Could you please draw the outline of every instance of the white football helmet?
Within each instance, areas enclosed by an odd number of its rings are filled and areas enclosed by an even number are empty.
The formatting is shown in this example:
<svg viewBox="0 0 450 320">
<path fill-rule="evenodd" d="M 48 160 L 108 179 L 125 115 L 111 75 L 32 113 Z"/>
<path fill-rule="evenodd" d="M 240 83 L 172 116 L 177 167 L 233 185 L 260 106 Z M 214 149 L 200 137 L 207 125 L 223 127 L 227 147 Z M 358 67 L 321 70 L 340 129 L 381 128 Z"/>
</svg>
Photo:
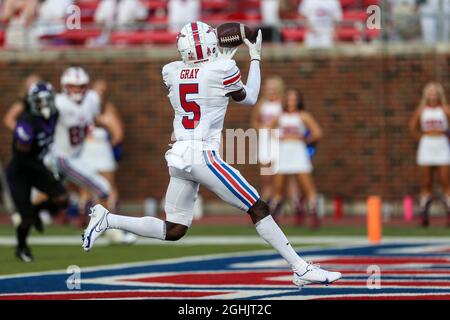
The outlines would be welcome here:
<svg viewBox="0 0 450 320">
<path fill-rule="evenodd" d="M 182 28 L 177 37 L 177 48 L 184 62 L 188 64 L 194 64 L 196 63 L 210 61 L 217 58 L 219 50 L 218 49 L 218 39 L 216 34 L 216 30 L 207 24 L 199 21 L 195 21 L 187 24 Z"/>
<path fill-rule="evenodd" d="M 63 90 L 74 102 L 79 103 L 83 100 L 88 86 L 90 82 L 89 76 L 83 68 L 79 67 L 70 67 L 64 71 L 61 77 L 61 86 Z"/>
</svg>

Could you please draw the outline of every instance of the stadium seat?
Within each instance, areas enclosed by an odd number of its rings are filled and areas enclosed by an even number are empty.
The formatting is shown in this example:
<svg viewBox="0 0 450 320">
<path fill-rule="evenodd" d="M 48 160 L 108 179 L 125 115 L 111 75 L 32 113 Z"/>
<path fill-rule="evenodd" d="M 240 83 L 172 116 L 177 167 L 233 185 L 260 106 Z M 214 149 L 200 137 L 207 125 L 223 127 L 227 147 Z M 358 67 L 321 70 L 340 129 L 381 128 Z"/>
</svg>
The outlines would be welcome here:
<svg viewBox="0 0 450 320">
<path fill-rule="evenodd" d="M 76 2 L 76 5 L 80 8 L 81 14 L 81 22 L 84 23 L 91 23 L 95 20 L 94 19 L 95 12 L 100 1 L 98 0 L 90 0 L 80 1 L 80 0 Z"/>
<path fill-rule="evenodd" d="M 224 0 L 202 0 L 201 4 L 202 12 L 209 11 L 226 10 L 229 5 L 228 1 Z"/>
<path fill-rule="evenodd" d="M 366 29 L 366 34 L 367 40 L 371 40 L 380 38 L 381 36 L 381 30 L 379 29 Z"/>
<path fill-rule="evenodd" d="M 306 32 L 304 28 L 283 28 L 281 32 L 283 40 L 287 42 L 294 42 L 303 41 L 305 37 L 305 34 Z"/>
<path fill-rule="evenodd" d="M 168 17 L 165 15 L 160 16 L 154 15 L 149 15 L 147 19 L 147 22 L 151 24 L 161 24 L 166 25 L 168 22 Z"/>
<path fill-rule="evenodd" d="M 353 27 L 338 27 L 336 33 L 337 31 L 337 38 L 341 41 L 356 41 L 360 39 L 361 35 L 361 33 L 357 28 Z"/>
<path fill-rule="evenodd" d="M 356 8 L 357 6 L 357 0 L 340 0 L 341 5 L 344 11 L 350 8 Z"/>
<path fill-rule="evenodd" d="M 101 30 L 99 29 L 83 29 L 79 30 L 73 29 L 75 30 L 67 30 L 64 32 L 58 35 L 52 37 L 52 38 L 65 40 L 69 42 L 74 45 L 84 45 L 88 39 L 97 37 L 101 35 Z"/>
<path fill-rule="evenodd" d="M 5 32 L 4 30 L 0 30 L 0 46 L 3 46 L 4 44 Z"/>
<path fill-rule="evenodd" d="M 260 10 L 260 0 L 248 0 L 244 1 L 241 1 L 239 5 L 239 7 L 244 9 L 245 10 Z"/>
<path fill-rule="evenodd" d="M 112 32 L 110 38 L 111 44 L 133 45 L 150 44 L 171 44 L 176 42 L 176 37 L 177 33 L 170 32 L 166 31 L 158 31 L 149 30 L 145 31 L 124 31 Z"/>
<path fill-rule="evenodd" d="M 208 14 L 202 15 L 201 20 L 206 23 L 211 24 L 215 26 L 219 25 L 219 24 L 227 22 L 229 19 L 229 18 L 228 14 L 224 13 L 216 13 L 212 14 Z"/>
<path fill-rule="evenodd" d="M 89 9 L 90 10 L 95 10 L 96 9 L 100 1 L 101 0 L 77 0 L 75 3 L 81 10 L 85 9 L 85 10 Z"/>
<path fill-rule="evenodd" d="M 365 8 L 371 5 L 380 5 L 380 0 L 362 0 L 362 6 Z"/>
<path fill-rule="evenodd" d="M 351 22 L 358 21 L 366 21 L 368 17 L 368 13 L 367 15 L 366 11 L 354 10 L 349 10 L 344 12 L 343 13 L 343 20 L 346 21 L 353 21 Z"/>
<path fill-rule="evenodd" d="M 166 9 L 167 5 L 167 1 L 165 0 L 141 0 L 146 7 L 150 10 L 162 9 Z"/>
</svg>

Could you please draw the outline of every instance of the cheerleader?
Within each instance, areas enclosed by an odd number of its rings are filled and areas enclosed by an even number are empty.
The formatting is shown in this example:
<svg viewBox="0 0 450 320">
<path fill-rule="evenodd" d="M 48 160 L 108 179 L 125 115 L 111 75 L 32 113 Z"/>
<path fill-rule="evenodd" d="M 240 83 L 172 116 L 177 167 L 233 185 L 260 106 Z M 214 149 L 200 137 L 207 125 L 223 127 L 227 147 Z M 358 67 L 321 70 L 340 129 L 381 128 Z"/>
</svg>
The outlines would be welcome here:
<svg viewBox="0 0 450 320">
<path fill-rule="evenodd" d="M 270 170 L 270 167 L 273 160 L 273 138 L 271 134 L 271 125 L 281 112 L 282 110 L 282 97 L 284 89 L 284 84 L 282 78 L 274 76 L 265 80 L 263 97 L 254 110 L 252 116 L 252 127 L 258 130 L 258 161 L 261 167 L 261 172 Z M 272 174 L 261 174 L 261 198 L 269 202 L 273 194 L 273 171 Z"/>
<path fill-rule="evenodd" d="M 438 172 L 439 180 L 445 200 L 447 211 L 447 226 L 450 226 L 450 193 L 449 180 L 450 148 L 447 133 L 449 129 L 449 122 L 450 112 L 442 85 L 438 83 L 429 83 L 424 88 L 421 101 L 410 122 L 410 130 L 412 135 L 419 144 L 417 154 L 417 164 L 420 169 L 422 177 L 422 186 L 420 200 L 420 205 L 421 225 L 426 228 L 429 224 L 429 210 L 432 200 L 432 196 L 433 176 L 436 170 Z"/>
<path fill-rule="evenodd" d="M 283 111 L 273 124 L 274 127 L 279 129 L 280 140 L 279 143 L 279 156 L 275 166 L 277 174 L 275 178 L 275 197 L 272 206 L 274 214 L 276 217 L 281 209 L 286 192 L 286 181 L 288 176 L 295 176 L 301 191 L 307 201 L 307 208 L 312 220 L 311 227 L 315 228 L 319 227 L 319 219 L 317 215 L 317 193 L 313 179 L 311 174 L 313 169 L 307 147 L 308 144 L 316 143 L 322 136 L 322 130 L 312 115 L 304 110 L 303 98 L 300 92 L 295 89 L 291 89 L 286 92 L 286 98 L 284 102 Z"/>
</svg>

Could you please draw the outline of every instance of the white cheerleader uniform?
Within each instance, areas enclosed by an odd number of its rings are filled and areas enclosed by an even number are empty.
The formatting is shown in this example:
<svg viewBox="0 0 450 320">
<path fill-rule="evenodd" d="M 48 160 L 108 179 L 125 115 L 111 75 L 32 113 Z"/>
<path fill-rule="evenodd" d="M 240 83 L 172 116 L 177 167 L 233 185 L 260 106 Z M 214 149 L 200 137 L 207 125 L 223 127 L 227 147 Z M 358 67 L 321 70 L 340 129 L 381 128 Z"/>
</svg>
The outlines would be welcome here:
<svg viewBox="0 0 450 320">
<path fill-rule="evenodd" d="M 99 127 L 94 127 L 89 137 L 86 139 L 81 156 L 83 161 L 90 164 L 90 166 L 98 172 L 111 172 L 116 170 L 117 166 L 116 162 L 114 158 L 113 150 L 109 139 L 107 129 Z"/>
<path fill-rule="evenodd" d="M 302 138 L 306 132 L 306 128 L 301 118 L 299 113 L 295 112 L 296 113 L 282 113 L 279 118 L 280 139 L 279 146 L 279 160 L 276 166 L 276 173 L 281 174 L 311 173 L 313 168 L 308 154 L 306 145 Z M 297 135 L 299 139 L 283 139 L 287 134 L 291 136 L 293 135 Z"/>
<path fill-rule="evenodd" d="M 273 135 L 272 131 L 269 127 L 274 120 L 281 114 L 282 110 L 281 102 L 277 101 L 273 102 L 267 101 L 261 105 L 260 114 L 261 129 L 259 130 L 258 149 L 258 157 L 259 163 L 264 164 L 268 164 L 276 159 L 276 148 L 274 148 L 275 142 L 274 140 L 278 138 Z"/>
<path fill-rule="evenodd" d="M 435 166 L 450 165 L 450 147 L 448 138 L 446 134 L 432 136 L 426 134 L 427 132 L 438 131 L 446 132 L 449 129 L 447 117 L 442 107 L 426 107 L 422 113 L 420 119 L 421 129 L 424 134 L 420 140 L 417 155 L 417 164 L 420 166 Z"/>
</svg>

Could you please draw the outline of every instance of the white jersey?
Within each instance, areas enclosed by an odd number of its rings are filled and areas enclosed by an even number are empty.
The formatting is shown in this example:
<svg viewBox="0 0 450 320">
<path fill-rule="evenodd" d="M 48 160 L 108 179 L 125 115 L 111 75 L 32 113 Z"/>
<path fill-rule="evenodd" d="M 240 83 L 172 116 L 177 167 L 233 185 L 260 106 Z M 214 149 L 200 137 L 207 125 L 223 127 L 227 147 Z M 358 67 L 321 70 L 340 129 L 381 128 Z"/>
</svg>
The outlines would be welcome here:
<svg viewBox="0 0 450 320">
<path fill-rule="evenodd" d="M 420 117 L 421 129 L 423 132 L 436 131 L 447 131 L 449 127 L 448 122 L 447 116 L 444 111 L 442 107 L 426 107 L 422 112 Z"/>
<path fill-rule="evenodd" d="M 306 128 L 303 122 L 299 113 L 297 112 L 291 113 L 283 112 L 279 118 L 279 122 L 280 134 L 282 138 L 285 136 L 297 136 L 300 138 L 304 136 L 306 132 Z"/>
<path fill-rule="evenodd" d="M 176 141 L 201 141 L 204 150 L 216 150 L 220 147 L 221 133 L 229 99 L 227 94 L 243 89 L 240 71 L 233 59 L 218 59 L 213 61 L 194 66 L 190 66 L 181 61 L 172 62 L 164 66 L 162 72 L 164 82 L 169 91 L 168 97 L 175 112 L 173 124 Z"/>
<path fill-rule="evenodd" d="M 62 93 L 56 95 L 55 102 L 57 108 L 59 112 L 59 117 L 54 136 L 54 142 L 51 149 L 53 155 L 58 156 L 64 156 L 68 157 L 73 156 L 77 156 L 80 154 L 89 126 L 93 124 L 96 116 L 100 110 L 100 99 L 97 93 L 92 90 L 88 90 L 81 104 L 78 104 L 72 101 L 66 94 Z"/>
<path fill-rule="evenodd" d="M 260 119 L 262 126 L 266 126 L 270 125 L 273 121 L 273 120 L 279 116 L 282 111 L 282 106 L 280 101 L 266 101 L 262 103 L 260 110 Z"/>
</svg>

